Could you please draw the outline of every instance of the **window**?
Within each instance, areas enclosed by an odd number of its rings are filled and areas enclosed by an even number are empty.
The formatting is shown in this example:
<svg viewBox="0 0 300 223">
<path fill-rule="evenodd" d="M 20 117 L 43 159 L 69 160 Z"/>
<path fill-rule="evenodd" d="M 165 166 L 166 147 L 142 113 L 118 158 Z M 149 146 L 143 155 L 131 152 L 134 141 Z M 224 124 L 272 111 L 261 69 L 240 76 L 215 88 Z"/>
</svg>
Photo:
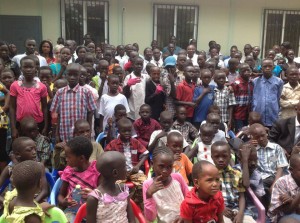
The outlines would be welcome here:
<svg viewBox="0 0 300 223">
<path fill-rule="evenodd" d="M 87 33 L 91 34 L 92 38 L 98 44 L 101 42 L 108 42 L 108 1 L 90 0 L 62 0 L 61 3 L 61 9 L 62 35 L 67 39 L 73 39 L 79 44 L 83 43 L 83 35 Z"/>
<path fill-rule="evenodd" d="M 272 48 L 275 44 L 279 45 L 285 41 L 290 41 L 291 45 L 295 52 L 295 55 L 298 55 L 299 51 L 300 31 L 300 11 L 288 10 L 270 10 L 268 9 L 264 11 L 264 20 L 263 43 L 262 42 L 263 49 L 263 56 L 267 50 Z"/>
<path fill-rule="evenodd" d="M 183 48 L 186 48 L 190 39 L 197 39 L 198 17 L 198 6 L 178 5 L 168 5 L 154 4 L 154 24 L 153 39 L 157 40 L 160 46 L 165 47 L 169 42 L 170 36 L 174 35 L 177 39 L 177 45 Z"/>
</svg>

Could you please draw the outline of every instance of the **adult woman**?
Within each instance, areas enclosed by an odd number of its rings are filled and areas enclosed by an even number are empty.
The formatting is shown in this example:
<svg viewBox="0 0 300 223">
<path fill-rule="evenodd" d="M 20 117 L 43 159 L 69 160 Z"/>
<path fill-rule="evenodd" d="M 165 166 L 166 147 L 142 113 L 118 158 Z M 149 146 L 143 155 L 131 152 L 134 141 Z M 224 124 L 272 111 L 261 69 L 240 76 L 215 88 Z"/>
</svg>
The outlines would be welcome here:
<svg viewBox="0 0 300 223">
<path fill-rule="evenodd" d="M 53 46 L 51 42 L 47 40 L 43 40 L 40 44 L 39 48 L 39 52 L 41 56 L 45 57 L 46 60 L 48 64 L 49 65 L 55 62 L 55 59 L 53 55 Z"/>
<path fill-rule="evenodd" d="M 6 42 L 0 41 L 0 58 L 2 58 L 4 62 L 4 67 L 13 70 L 15 77 L 18 78 L 20 74 L 20 70 L 17 64 L 10 59 L 9 54 L 10 53 L 8 44 Z"/>
</svg>

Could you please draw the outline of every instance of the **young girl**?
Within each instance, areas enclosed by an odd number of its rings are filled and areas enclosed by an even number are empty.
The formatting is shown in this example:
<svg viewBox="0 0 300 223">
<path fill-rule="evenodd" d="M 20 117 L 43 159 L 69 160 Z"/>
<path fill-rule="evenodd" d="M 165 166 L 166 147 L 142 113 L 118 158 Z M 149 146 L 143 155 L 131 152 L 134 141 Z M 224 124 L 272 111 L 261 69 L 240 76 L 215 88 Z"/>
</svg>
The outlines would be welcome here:
<svg viewBox="0 0 300 223">
<path fill-rule="evenodd" d="M 99 173 L 96 168 L 96 160 L 90 163 L 89 160 L 93 150 L 93 147 L 90 140 L 83 136 L 79 136 L 70 140 L 67 144 L 65 148 L 65 153 L 67 164 L 68 165 L 63 172 L 61 178 L 63 182 L 61 188 L 59 192 L 58 199 L 59 206 L 64 209 L 78 204 L 72 198 L 72 191 L 75 189 L 76 185 L 80 185 L 82 189 L 81 190 L 83 200 L 87 199 L 87 195 L 91 190 L 96 188 L 99 183 Z M 76 213 L 70 212 L 67 208 L 66 212 L 69 221 L 73 222 Z"/>
<path fill-rule="evenodd" d="M 27 223 L 32 222 L 38 223 L 39 222 L 44 222 L 45 215 L 42 208 L 34 199 L 35 193 L 39 190 L 40 186 L 41 178 L 43 175 L 43 168 L 36 162 L 31 160 L 27 160 L 16 165 L 12 172 L 12 182 L 16 189 L 10 192 L 7 192 L 5 197 L 4 204 L 4 210 L 3 214 L 6 222 L 22 223 L 23 222 Z"/>
<path fill-rule="evenodd" d="M 153 168 L 155 175 L 155 177 L 144 182 L 143 187 L 144 213 L 147 220 L 152 222 L 157 218 L 159 222 L 180 222 L 180 206 L 185 196 L 188 192 L 188 188 L 183 178 L 180 174 L 176 173 L 172 173 L 172 171 L 174 160 L 172 151 L 166 147 L 157 147 L 153 152 Z"/>
<path fill-rule="evenodd" d="M 21 121 L 24 117 L 28 116 L 32 116 L 38 124 L 39 128 L 43 135 L 45 135 L 47 131 L 48 125 L 48 121 L 47 114 L 48 116 L 47 101 L 47 88 L 43 83 L 39 82 L 34 79 L 37 71 L 36 67 L 35 62 L 31 57 L 26 56 L 21 59 L 21 70 L 24 76 L 24 80 L 15 81 L 10 88 L 10 116 L 12 131 L 12 138 L 14 139 L 18 136 L 17 123 Z"/>
<path fill-rule="evenodd" d="M 63 47 L 60 51 L 60 62 L 58 63 L 54 63 L 50 65 L 51 71 L 52 69 L 52 73 L 54 77 L 55 78 L 51 81 L 54 83 L 54 82 L 62 77 L 66 70 L 67 64 L 68 66 L 68 61 L 70 60 L 72 56 L 71 55 L 71 50 L 67 47 Z"/>
<path fill-rule="evenodd" d="M 126 177 L 126 165 L 125 156 L 119 152 L 113 151 L 109 151 L 102 154 L 99 158 L 97 162 L 97 168 L 100 173 L 101 171 L 100 182 L 99 187 L 89 194 L 87 201 L 87 223 L 94 222 L 101 223 L 120 222 L 125 223 L 129 222 L 131 223 L 135 222 L 133 214 L 131 205 L 130 204 L 129 189 L 125 186 L 116 183 L 117 180 L 124 180 Z"/>
</svg>

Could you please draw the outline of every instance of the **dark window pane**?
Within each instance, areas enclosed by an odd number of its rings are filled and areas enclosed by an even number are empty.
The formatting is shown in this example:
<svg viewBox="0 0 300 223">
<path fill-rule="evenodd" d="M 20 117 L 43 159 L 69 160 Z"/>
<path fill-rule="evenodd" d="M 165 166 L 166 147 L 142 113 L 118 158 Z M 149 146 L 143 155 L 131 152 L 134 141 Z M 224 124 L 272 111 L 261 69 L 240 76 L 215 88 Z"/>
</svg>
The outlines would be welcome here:
<svg viewBox="0 0 300 223">
<path fill-rule="evenodd" d="M 100 4 L 99 2 L 87 2 L 87 33 L 91 34 L 92 37 L 94 41 L 98 44 L 105 41 L 105 8 L 104 4 Z"/>
<path fill-rule="evenodd" d="M 300 31 L 300 15 L 295 13 L 296 12 L 290 12 L 293 14 L 286 14 L 285 24 L 284 41 L 288 41 L 292 44 L 291 45 L 295 52 L 295 55 L 298 55 Z"/>
<path fill-rule="evenodd" d="M 171 36 L 172 36 L 174 32 L 174 7 L 169 7 L 165 8 L 157 8 L 157 40 L 160 46 L 162 47 L 166 46 L 169 42 L 170 35 Z"/>
<path fill-rule="evenodd" d="M 280 45 L 281 41 L 282 30 L 283 20 L 283 16 L 280 12 L 280 14 L 273 13 L 269 13 L 268 15 L 267 13 L 267 22 L 266 37 L 265 52 L 269 49 L 271 49 L 275 44 Z"/>
<path fill-rule="evenodd" d="M 65 19 L 66 35 L 66 39 L 71 39 L 75 40 L 78 44 L 81 43 L 81 40 L 83 36 L 83 6 L 82 1 L 72 0 L 65 0 Z"/>
</svg>

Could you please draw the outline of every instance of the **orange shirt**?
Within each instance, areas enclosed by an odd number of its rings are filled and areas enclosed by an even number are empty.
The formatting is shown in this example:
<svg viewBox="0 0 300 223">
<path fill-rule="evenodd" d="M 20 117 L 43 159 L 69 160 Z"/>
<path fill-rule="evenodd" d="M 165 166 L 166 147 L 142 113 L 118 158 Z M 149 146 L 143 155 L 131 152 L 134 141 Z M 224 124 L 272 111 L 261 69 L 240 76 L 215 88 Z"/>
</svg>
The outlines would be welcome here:
<svg viewBox="0 0 300 223">
<path fill-rule="evenodd" d="M 178 173 L 180 173 L 184 179 L 188 186 L 189 182 L 188 177 L 186 177 L 192 173 L 192 169 L 193 165 L 192 163 L 187 156 L 183 153 L 181 153 L 181 157 L 180 161 L 175 161 L 173 165 L 173 172 Z"/>
</svg>

